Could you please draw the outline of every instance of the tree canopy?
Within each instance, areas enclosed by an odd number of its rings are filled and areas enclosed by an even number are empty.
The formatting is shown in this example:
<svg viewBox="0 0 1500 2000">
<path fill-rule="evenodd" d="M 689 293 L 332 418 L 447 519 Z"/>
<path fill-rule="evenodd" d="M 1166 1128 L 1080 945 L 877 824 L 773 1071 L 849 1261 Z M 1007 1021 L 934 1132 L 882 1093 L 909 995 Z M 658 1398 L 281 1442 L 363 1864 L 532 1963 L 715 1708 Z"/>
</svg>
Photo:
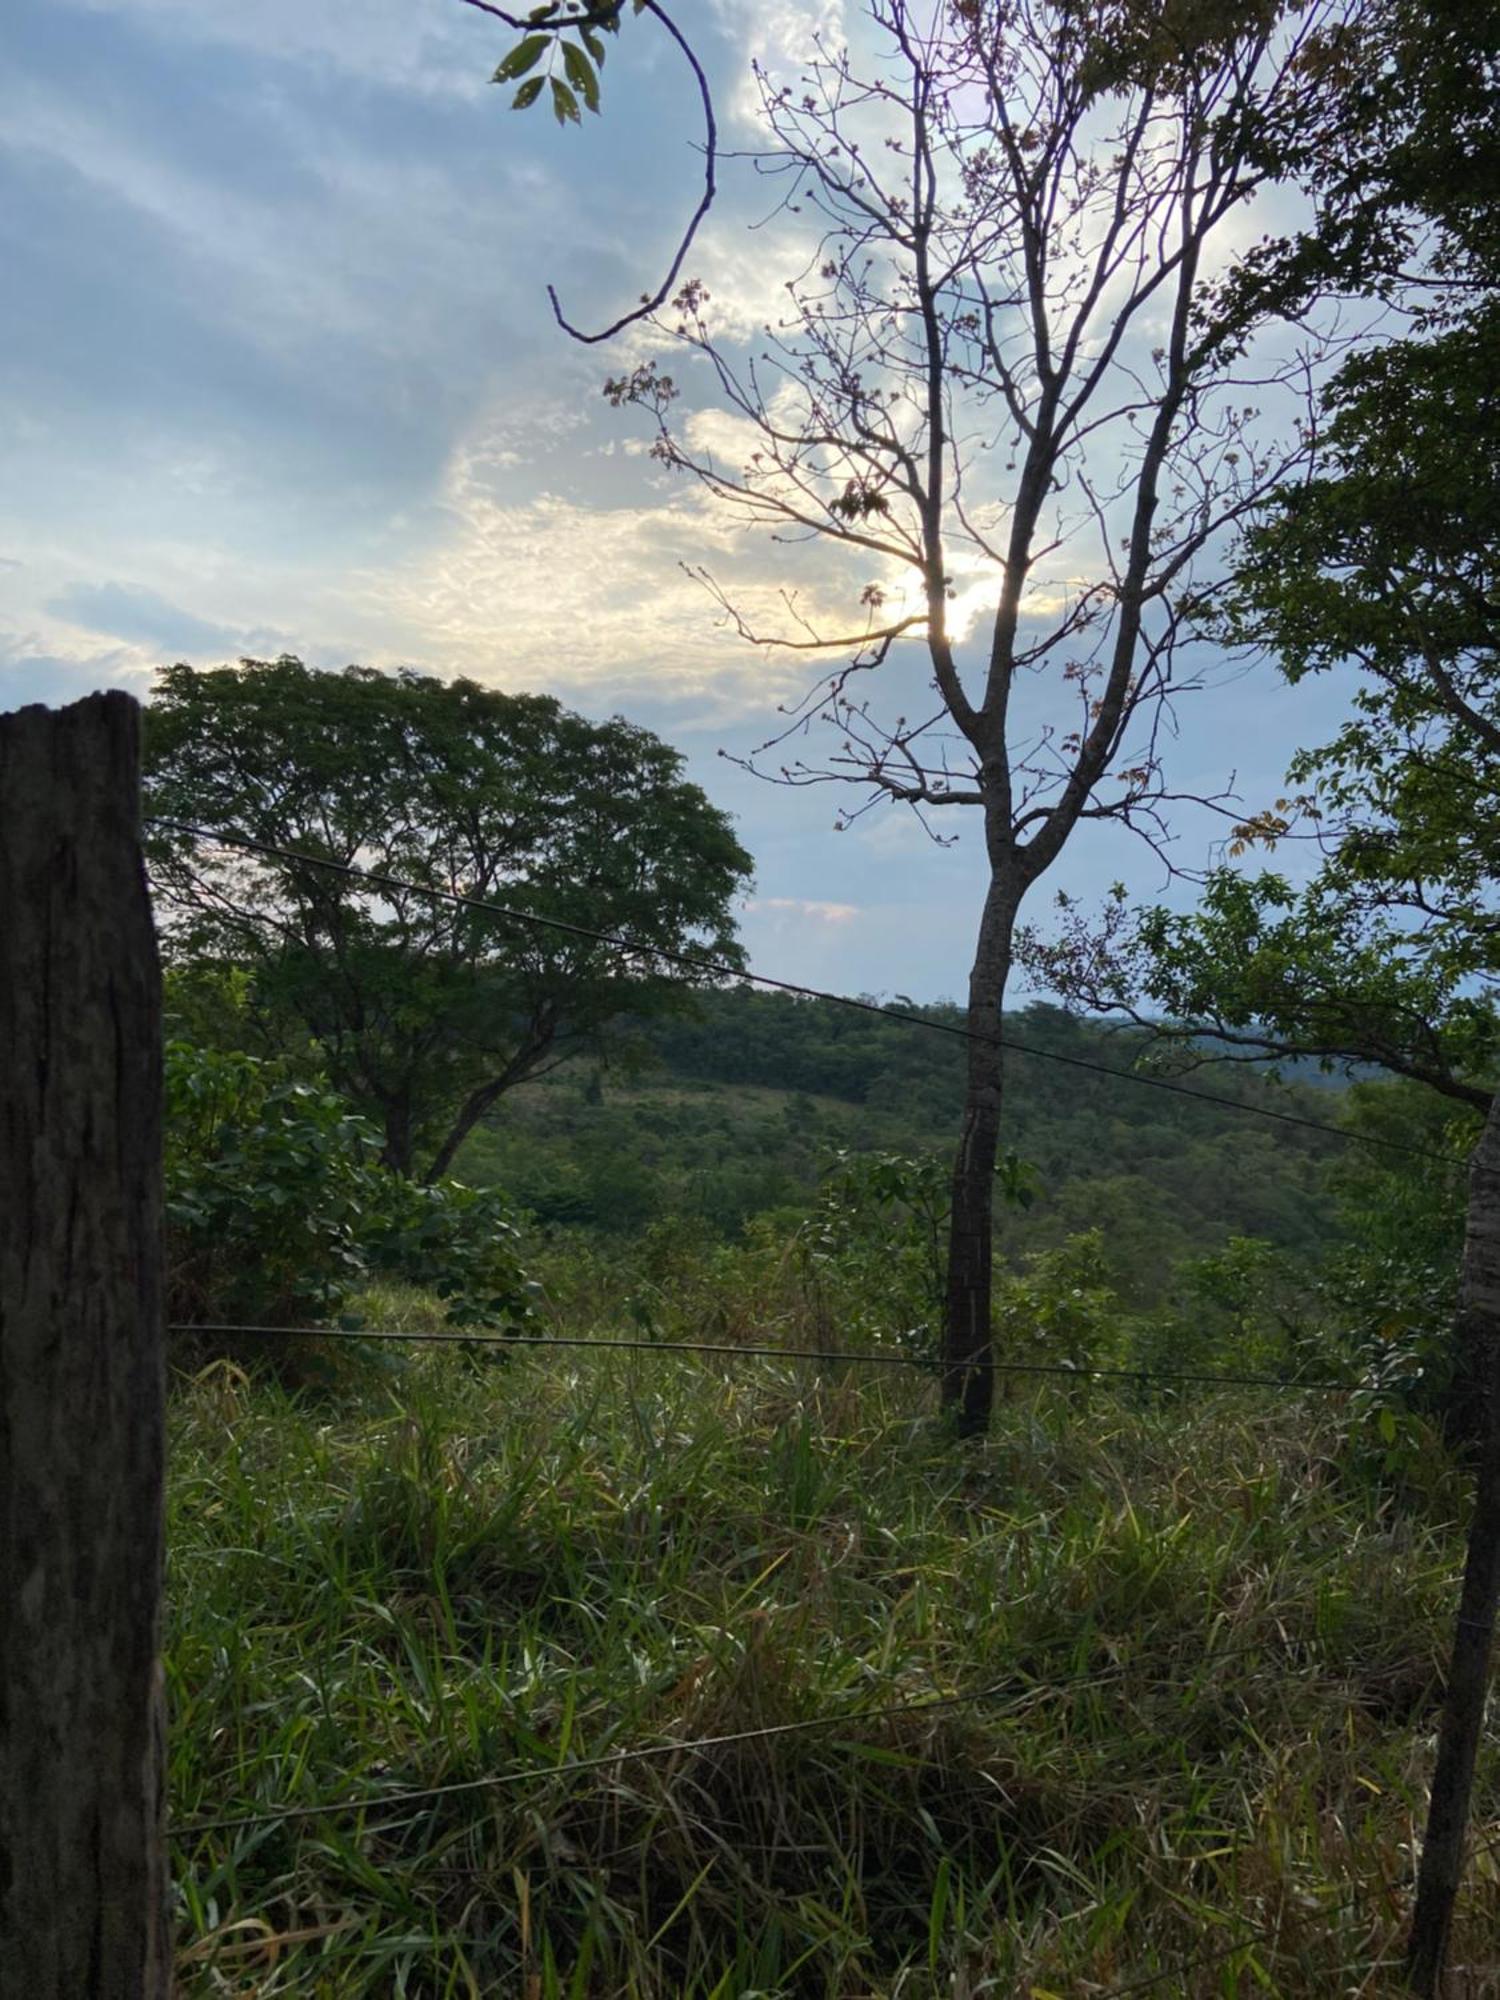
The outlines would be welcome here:
<svg viewBox="0 0 1500 2000">
<path fill-rule="evenodd" d="M 1246 820 L 1241 845 L 1281 841 L 1297 823 L 1318 842 L 1319 866 L 1299 887 L 1284 873 L 1248 874 L 1228 864 L 1211 870 L 1197 910 L 1142 909 L 1132 935 L 1118 903 L 1100 924 L 1067 905 L 1058 935 L 1027 941 L 1028 962 L 1053 986 L 1096 1006 L 1134 1004 L 1256 1054 L 1286 1052 L 1379 1065 L 1480 1109 L 1490 1102 L 1500 1037 L 1493 996 L 1500 964 L 1500 400 L 1500 311 L 1477 310 L 1436 337 L 1402 339 L 1349 361 L 1328 389 L 1312 475 L 1280 492 L 1245 536 L 1220 630 L 1232 640 L 1270 652 L 1293 683 L 1323 673 L 1349 676 L 1351 712 L 1330 742 L 1298 753 L 1289 775 L 1298 795 Z"/>
<path fill-rule="evenodd" d="M 1491 14 L 1442 0 L 1387 0 L 1356 18 L 1344 51 L 1343 152 L 1308 162 L 1318 221 L 1297 247 L 1272 246 L 1286 269 L 1325 250 L 1367 291 L 1400 292 L 1411 318 L 1403 337 L 1351 355 L 1325 389 L 1306 476 L 1281 486 L 1246 524 L 1229 589 L 1209 626 L 1215 636 L 1273 657 L 1288 680 L 1335 674 L 1348 686 L 1350 713 L 1330 742 L 1298 753 L 1288 775 L 1295 795 L 1248 816 L 1239 830 L 1241 850 L 1299 833 L 1317 843 L 1312 877 L 1213 869 L 1196 913 L 1143 910 L 1132 935 L 1118 903 L 1100 926 L 1068 907 L 1059 937 L 1027 943 L 1032 964 L 1064 990 L 1101 1005 L 1140 1004 L 1245 1049 L 1290 1051 L 1378 1064 L 1480 1109 L 1491 1101 L 1500 1031 L 1493 994 L 1500 965 L 1500 373 L 1500 239 L 1491 187 L 1500 152 L 1499 26 Z"/>
<path fill-rule="evenodd" d="M 151 857 L 170 953 L 243 970 L 253 1012 L 274 1040 L 292 1023 L 315 1042 L 327 1077 L 380 1122 L 389 1166 L 440 1176 L 473 1124 L 513 1085 L 585 1049 L 599 1050 L 622 1013 L 637 1018 L 680 1004 L 695 975 L 653 957 L 651 947 L 739 964 L 732 907 L 752 867 L 727 818 L 682 773 L 682 758 L 654 735 L 619 718 L 594 724 L 547 698 L 358 667 L 324 674 L 289 657 L 204 671 L 180 664 L 163 672 L 147 716 L 147 811 L 157 818 L 244 837 L 291 854 L 258 855 L 157 825 Z M 444 902 L 424 890 L 484 900 L 632 940 L 629 950 Z M 344 869 L 368 869 L 414 884 L 412 893 L 365 884 Z"/>
</svg>

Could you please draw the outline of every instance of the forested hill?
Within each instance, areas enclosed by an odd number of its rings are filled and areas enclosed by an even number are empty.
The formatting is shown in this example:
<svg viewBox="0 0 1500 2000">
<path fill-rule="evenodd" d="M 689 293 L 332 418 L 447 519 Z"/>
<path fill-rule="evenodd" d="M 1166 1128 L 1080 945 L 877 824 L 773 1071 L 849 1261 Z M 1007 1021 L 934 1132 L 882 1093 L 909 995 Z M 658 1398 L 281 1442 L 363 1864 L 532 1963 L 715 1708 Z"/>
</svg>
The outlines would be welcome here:
<svg viewBox="0 0 1500 2000">
<path fill-rule="evenodd" d="M 741 988 L 700 995 L 693 1016 L 646 1026 L 635 1058 L 600 1071 L 579 1067 L 512 1094 L 462 1162 L 468 1176 L 496 1180 L 543 1220 L 628 1232 L 670 1217 L 695 1217 L 719 1234 L 736 1235 L 757 1212 L 806 1204 L 833 1150 L 945 1151 L 954 1143 L 962 1104 L 963 1040 L 828 1003 Z M 1007 1057 L 1006 1147 L 1035 1165 L 1044 1191 L 1030 1213 L 1001 1219 L 1010 1246 L 1043 1247 L 1093 1227 L 1105 1232 L 1118 1279 L 1139 1296 L 1154 1295 L 1180 1259 L 1215 1248 L 1231 1235 L 1254 1235 L 1291 1249 L 1312 1248 L 1328 1226 L 1327 1166 L 1341 1144 L 1234 1108 L 1196 1103 L 1138 1081 L 1097 1074 L 1054 1059 L 1060 1054 L 1121 1072 L 1140 1060 L 1143 1039 L 1037 1005 L 1007 1017 L 1003 1033 L 1019 1047 Z M 1322 1121 L 1337 1117 L 1337 1094 L 1218 1063 L 1192 1072 L 1188 1086 L 1251 1105 L 1298 1111 Z M 960 1013 L 952 1007 L 914 1010 L 957 1026 Z"/>
</svg>

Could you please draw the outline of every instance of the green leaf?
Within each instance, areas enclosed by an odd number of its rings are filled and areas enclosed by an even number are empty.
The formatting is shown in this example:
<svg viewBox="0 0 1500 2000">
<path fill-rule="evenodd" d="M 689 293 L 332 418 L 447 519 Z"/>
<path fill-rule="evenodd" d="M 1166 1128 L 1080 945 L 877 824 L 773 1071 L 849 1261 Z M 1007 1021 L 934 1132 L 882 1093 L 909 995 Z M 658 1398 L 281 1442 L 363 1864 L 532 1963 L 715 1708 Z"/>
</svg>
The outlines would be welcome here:
<svg viewBox="0 0 1500 2000">
<path fill-rule="evenodd" d="M 524 75 L 538 63 L 550 44 L 552 38 L 544 34 L 535 34 L 526 37 L 511 50 L 496 69 L 492 81 L 497 82 L 511 81 Z"/>
<path fill-rule="evenodd" d="M 576 97 L 571 89 L 555 76 L 551 82 L 554 115 L 560 126 L 569 120 L 581 124 L 581 114 Z"/>
<path fill-rule="evenodd" d="M 605 61 L 605 47 L 598 34 L 590 28 L 584 28 L 579 31 L 581 39 L 593 61 L 596 68 L 602 69 Z"/>
<path fill-rule="evenodd" d="M 581 96 L 587 108 L 596 113 L 599 109 L 599 83 L 593 68 L 584 52 L 573 43 L 563 43 L 562 50 L 564 65 L 569 81 Z"/>
<path fill-rule="evenodd" d="M 541 75 L 526 80 L 517 91 L 512 101 L 512 109 L 524 110 L 536 101 L 547 79 Z"/>
</svg>

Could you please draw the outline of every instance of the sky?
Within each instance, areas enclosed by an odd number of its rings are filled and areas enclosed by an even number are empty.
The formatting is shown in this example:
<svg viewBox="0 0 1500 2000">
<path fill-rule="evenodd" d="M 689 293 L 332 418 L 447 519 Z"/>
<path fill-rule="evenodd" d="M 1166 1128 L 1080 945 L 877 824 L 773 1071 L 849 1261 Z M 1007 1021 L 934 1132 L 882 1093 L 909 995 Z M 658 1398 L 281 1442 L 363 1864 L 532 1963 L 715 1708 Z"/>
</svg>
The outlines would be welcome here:
<svg viewBox="0 0 1500 2000">
<path fill-rule="evenodd" d="M 555 696 L 589 716 L 623 713 L 673 742 L 757 861 L 741 928 L 756 971 L 849 991 L 934 999 L 962 993 L 984 879 L 975 833 L 940 848 L 898 807 L 837 832 L 833 789 L 767 785 L 733 763 L 766 737 L 803 684 L 806 664 L 745 646 L 682 567 L 708 556 L 750 594 L 773 590 L 783 558 L 762 534 L 730 528 L 645 454 L 639 425 L 606 404 L 600 386 L 633 347 L 581 348 L 553 325 L 544 285 L 553 282 L 574 321 L 602 325 L 655 283 L 697 196 L 701 166 L 692 80 L 666 39 L 635 24 L 610 47 L 603 117 L 561 131 L 543 114 L 514 115 L 488 78 L 514 37 L 462 0 L 249 0 L 228 9 L 182 0 L 8 0 L 0 24 L 7 93 L 0 152 L 0 710 L 120 685 L 145 696 L 155 667 L 294 653 L 315 665 L 407 666 Z M 1328 735 L 1337 691 L 1285 688 L 1265 665 L 1184 701 L 1171 774 L 1182 790 L 1217 791 L 1232 778 L 1248 809 L 1275 797 L 1292 747 Z M 727 150 L 754 144 L 752 61 L 791 75 L 817 29 L 838 40 L 845 0 L 686 0 L 680 15 L 712 78 Z M 773 310 L 800 245 L 768 224 L 764 186 L 730 160 L 724 193 L 688 263 L 749 327 Z M 1038 893 L 1037 918 L 1056 887 L 1087 899 L 1121 878 L 1140 898 L 1183 897 L 1151 854 L 1118 829 L 1085 829 Z M 1188 814 L 1174 850 L 1184 866 L 1201 865 L 1221 829 Z"/>
</svg>

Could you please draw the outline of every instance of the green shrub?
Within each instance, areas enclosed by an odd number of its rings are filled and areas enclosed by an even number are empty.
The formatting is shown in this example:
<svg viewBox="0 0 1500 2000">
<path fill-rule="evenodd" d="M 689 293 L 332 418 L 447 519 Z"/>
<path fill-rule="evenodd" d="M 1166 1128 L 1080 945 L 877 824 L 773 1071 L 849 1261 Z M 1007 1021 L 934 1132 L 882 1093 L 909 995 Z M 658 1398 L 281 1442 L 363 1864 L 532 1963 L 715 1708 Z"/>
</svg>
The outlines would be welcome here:
<svg viewBox="0 0 1500 2000">
<path fill-rule="evenodd" d="M 950 1170 L 938 1156 L 835 1151 L 801 1241 L 805 1277 L 824 1299 L 829 1320 L 850 1344 L 894 1344 L 924 1358 L 936 1357 L 942 1320 Z"/>
<path fill-rule="evenodd" d="M 940 1349 L 945 1297 L 947 1233 L 951 1192 L 951 1162 L 937 1154 L 859 1153 L 841 1150 L 834 1154 L 802 1241 L 806 1277 L 825 1294 L 830 1316 L 848 1337 L 899 1346 L 920 1357 L 935 1360 Z M 1033 1168 L 1012 1153 L 996 1164 L 996 1188 L 1003 1202 L 1025 1208 L 1035 1200 L 1038 1182 Z"/>
<path fill-rule="evenodd" d="M 446 1183 L 425 1187 L 379 1167 L 379 1133 L 324 1084 L 290 1076 L 283 1065 L 239 1053 L 208 1052 L 178 1040 L 168 1045 L 165 1058 L 166 1132 L 165 1186 L 168 1317 L 175 1322 L 286 1325 L 337 1318 L 372 1277 L 397 1278 L 438 1292 L 454 1324 L 496 1325 L 527 1319 L 532 1295 L 516 1254 L 516 1233 L 497 1195 Z"/>
<path fill-rule="evenodd" d="M 996 1274 L 994 1312 L 999 1360 L 1078 1370 L 1122 1365 L 1130 1339 L 1130 1318 L 1110 1278 L 1103 1231 L 1095 1229 L 1072 1236 L 1060 1245 L 1031 1253 L 1013 1270 Z"/>
</svg>

